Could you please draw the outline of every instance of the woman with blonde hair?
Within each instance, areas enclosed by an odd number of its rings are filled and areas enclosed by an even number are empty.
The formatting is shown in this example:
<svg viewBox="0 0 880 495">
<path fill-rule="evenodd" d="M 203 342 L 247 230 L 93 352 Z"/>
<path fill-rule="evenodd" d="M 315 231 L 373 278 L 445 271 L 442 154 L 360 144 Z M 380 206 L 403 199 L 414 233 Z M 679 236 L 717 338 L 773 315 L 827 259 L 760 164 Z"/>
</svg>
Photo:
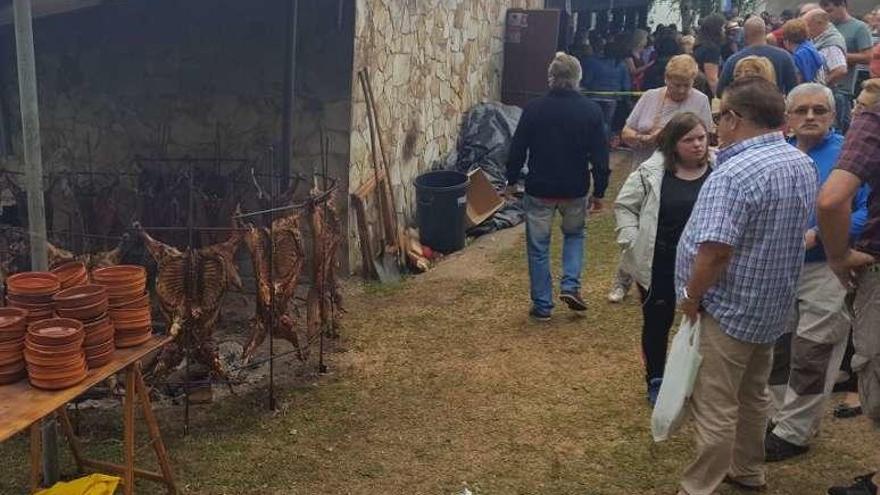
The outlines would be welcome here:
<svg viewBox="0 0 880 495">
<path fill-rule="evenodd" d="M 776 75 L 774 67 L 768 58 L 759 56 L 747 56 L 737 62 L 734 69 L 734 80 L 745 77 L 754 76 L 760 77 L 774 84 L 777 83 Z"/>
<path fill-rule="evenodd" d="M 880 78 L 873 78 L 864 81 L 862 84 L 862 89 L 855 101 L 853 111 L 853 117 L 859 115 L 863 110 L 879 103 L 880 103 Z"/>
<path fill-rule="evenodd" d="M 680 42 L 680 46 L 682 50 L 685 54 L 693 55 L 695 43 L 696 43 L 696 38 L 692 35 L 686 35 L 681 38 Z"/>
<path fill-rule="evenodd" d="M 699 71 L 695 59 L 688 55 L 679 55 L 672 58 L 666 66 L 665 86 L 647 91 L 641 96 L 627 120 L 621 135 L 622 140 L 633 149 L 632 163 L 640 164 L 649 158 L 657 149 L 660 132 L 673 117 L 684 112 L 690 112 L 696 115 L 703 123 L 708 133 L 713 133 L 715 128 L 708 97 L 693 87 Z M 623 300 L 632 284 L 632 278 L 622 270 L 618 270 L 618 275 L 608 295 L 609 302 L 617 303 Z"/>
</svg>

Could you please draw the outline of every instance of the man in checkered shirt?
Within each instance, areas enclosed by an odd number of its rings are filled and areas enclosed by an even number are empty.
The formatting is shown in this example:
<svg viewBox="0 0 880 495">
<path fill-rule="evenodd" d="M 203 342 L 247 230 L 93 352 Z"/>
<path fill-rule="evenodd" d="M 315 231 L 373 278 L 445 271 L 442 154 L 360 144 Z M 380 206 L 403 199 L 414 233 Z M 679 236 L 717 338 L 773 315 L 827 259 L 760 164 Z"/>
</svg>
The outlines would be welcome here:
<svg viewBox="0 0 880 495">
<path fill-rule="evenodd" d="M 680 309 L 688 319 L 701 318 L 700 352 L 703 356 L 690 403 L 697 439 L 697 458 L 684 472 L 680 494 L 701 495 L 714 493 L 723 481 L 744 488 L 760 489 L 766 485 L 764 469 L 764 440 L 770 401 L 766 386 L 771 369 L 773 344 L 786 327 L 785 322 L 793 301 L 804 257 L 804 235 L 814 208 L 818 185 L 817 170 L 809 157 L 786 142 L 779 128 L 784 124 L 785 98 L 773 84 L 758 78 L 745 78 L 725 88 L 717 134 L 722 147 L 713 173 L 705 182 L 678 247 L 676 280 Z"/>
</svg>

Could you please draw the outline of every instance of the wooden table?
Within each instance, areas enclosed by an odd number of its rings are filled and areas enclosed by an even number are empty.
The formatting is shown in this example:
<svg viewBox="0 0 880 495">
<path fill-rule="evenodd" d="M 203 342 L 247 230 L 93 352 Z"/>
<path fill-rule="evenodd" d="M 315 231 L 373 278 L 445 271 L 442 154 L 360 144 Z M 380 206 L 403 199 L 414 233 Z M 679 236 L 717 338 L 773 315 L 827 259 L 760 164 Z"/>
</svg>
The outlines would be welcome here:
<svg viewBox="0 0 880 495">
<path fill-rule="evenodd" d="M 147 343 L 136 347 L 116 350 L 112 362 L 98 369 L 89 370 L 86 379 L 78 385 L 60 391 L 47 391 L 34 388 L 25 380 L 9 385 L 0 386 L 0 443 L 30 427 L 31 490 L 38 491 L 41 481 L 41 443 L 40 420 L 56 412 L 62 428 L 69 442 L 78 469 L 82 471 L 86 468 L 121 476 L 124 495 L 133 494 L 135 476 L 166 484 L 169 494 L 177 492 L 167 454 L 149 398 L 149 394 L 141 370 L 141 360 L 170 341 L 170 337 L 153 336 Z M 66 404 L 94 386 L 120 371 L 125 372 L 125 394 L 123 404 L 124 428 L 124 465 L 84 458 L 66 411 Z M 161 473 L 134 468 L 135 437 L 134 414 L 135 403 L 139 398 L 152 445 L 158 459 Z"/>
</svg>

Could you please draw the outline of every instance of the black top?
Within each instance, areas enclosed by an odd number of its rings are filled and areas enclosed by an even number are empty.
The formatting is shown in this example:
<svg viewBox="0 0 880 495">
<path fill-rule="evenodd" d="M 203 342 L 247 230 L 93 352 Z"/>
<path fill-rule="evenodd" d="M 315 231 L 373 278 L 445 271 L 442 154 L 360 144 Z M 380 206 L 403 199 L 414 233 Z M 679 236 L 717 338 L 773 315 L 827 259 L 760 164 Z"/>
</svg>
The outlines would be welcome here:
<svg viewBox="0 0 880 495">
<path fill-rule="evenodd" d="M 719 66 L 719 70 L 720 72 L 721 60 L 721 47 L 713 42 L 706 42 L 695 46 L 694 53 L 694 57 L 698 64 L 699 69 L 702 73 L 705 71 L 704 67 L 706 63 L 715 64 Z"/>
<path fill-rule="evenodd" d="M 642 89 L 645 90 L 653 89 L 665 86 L 665 71 L 671 57 L 658 57 L 653 65 L 645 71 L 642 85 Z"/>
<path fill-rule="evenodd" d="M 719 76 L 718 89 L 718 95 L 722 94 L 725 87 L 733 81 L 734 70 L 737 62 L 748 56 L 756 56 L 768 58 L 776 71 L 777 85 L 785 95 L 797 85 L 796 69 L 791 54 L 783 49 L 766 44 L 762 44 L 744 48 L 727 59 Z"/>
<path fill-rule="evenodd" d="M 667 258 L 671 256 L 674 259 L 678 242 L 686 225 L 703 184 L 712 170 L 708 167 L 706 171 L 700 178 L 693 180 L 686 180 L 678 178 L 673 172 L 667 170 L 664 174 L 661 188 L 659 213 L 655 245 L 655 257 Z"/>
<path fill-rule="evenodd" d="M 721 57 L 723 61 L 730 57 L 738 51 L 737 47 L 733 41 L 728 40 L 721 48 Z"/>
<path fill-rule="evenodd" d="M 546 95 L 531 101 L 526 105 L 513 138 L 507 163 L 507 174 L 508 184 L 515 184 L 519 179 L 528 152 L 528 174 L 526 178 L 526 193 L 531 196 L 543 198 L 575 198 L 587 196 L 590 186 L 590 163 L 595 181 L 594 197 L 603 198 L 608 185 L 609 169 L 609 154 L 604 129 L 605 123 L 601 108 L 594 102 L 574 90 L 552 90 Z"/>
<path fill-rule="evenodd" d="M 710 101 L 715 97 L 705 76 L 705 64 L 717 64 L 719 75 L 721 70 L 721 47 L 713 42 L 708 42 L 696 46 L 694 50 L 694 57 L 697 61 L 700 73 L 694 85 L 695 88 L 707 95 Z"/>
</svg>

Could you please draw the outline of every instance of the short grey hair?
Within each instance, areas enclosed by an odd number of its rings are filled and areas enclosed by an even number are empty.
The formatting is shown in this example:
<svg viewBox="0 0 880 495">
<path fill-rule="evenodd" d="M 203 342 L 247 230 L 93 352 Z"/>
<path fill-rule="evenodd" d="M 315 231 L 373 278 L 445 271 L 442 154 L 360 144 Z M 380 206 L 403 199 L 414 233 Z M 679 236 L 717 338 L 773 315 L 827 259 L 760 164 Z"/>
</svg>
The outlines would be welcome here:
<svg viewBox="0 0 880 495">
<path fill-rule="evenodd" d="M 557 52 L 553 60 L 548 68 L 548 82 L 551 89 L 561 89 L 578 90 L 582 77 L 582 68 L 578 59 L 563 52 Z"/>
<path fill-rule="evenodd" d="M 817 83 L 802 83 L 790 91 L 786 98 L 786 111 L 791 111 L 797 98 L 803 95 L 822 93 L 826 97 L 829 107 L 832 112 L 836 112 L 834 96 L 832 92 L 827 86 Z"/>
</svg>

